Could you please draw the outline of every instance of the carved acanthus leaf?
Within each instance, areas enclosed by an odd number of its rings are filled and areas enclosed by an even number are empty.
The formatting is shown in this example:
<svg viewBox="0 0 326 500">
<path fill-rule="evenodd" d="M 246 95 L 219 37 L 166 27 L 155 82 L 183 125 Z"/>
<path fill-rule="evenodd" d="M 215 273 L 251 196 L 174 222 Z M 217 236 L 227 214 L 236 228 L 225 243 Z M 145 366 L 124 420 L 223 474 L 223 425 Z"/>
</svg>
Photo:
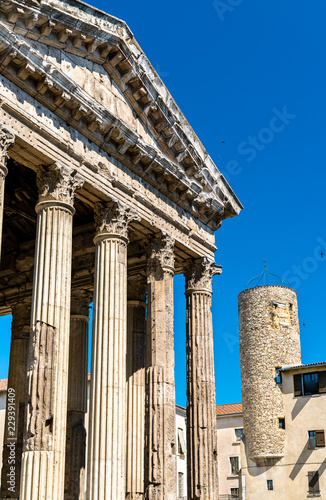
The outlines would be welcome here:
<svg viewBox="0 0 326 500">
<path fill-rule="evenodd" d="M 214 261 L 206 257 L 202 257 L 204 258 L 193 260 L 191 259 L 187 260 L 184 266 L 184 272 L 186 280 L 186 290 L 206 290 L 211 291 L 212 287 L 212 278 L 214 275 L 221 274 L 222 270 L 221 266 L 216 265 Z"/>
<path fill-rule="evenodd" d="M 7 172 L 6 165 L 6 161 L 8 157 L 8 151 L 10 147 L 14 144 L 15 140 L 15 136 L 5 125 L 1 124 L 0 125 L 0 167 L 1 167 L 0 171 L 0 175 L 1 175 L 5 176 Z"/>
<path fill-rule="evenodd" d="M 76 169 L 70 169 L 57 163 L 56 162 L 54 169 L 38 175 L 37 178 L 37 186 L 39 190 L 39 202 L 48 201 L 60 201 L 68 204 L 73 205 L 76 190 L 81 188 L 84 183 L 83 179 L 78 175 Z"/>
<path fill-rule="evenodd" d="M 147 273 L 148 277 L 155 276 L 157 280 L 161 274 L 166 271 L 174 273 L 174 263 L 175 259 L 174 254 L 174 238 L 163 231 L 161 237 L 155 236 L 150 238 L 145 244 L 145 248 L 147 255 Z"/>
<path fill-rule="evenodd" d="M 106 234 L 111 234 L 128 238 L 128 227 L 131 221 L 141 220 L 140 219 L 139 215 L 129 207 L 116 200 L 114 200 L 104 205 L 101 203 L 96 204 L 94 208 L 95 222 L 97 229 L 97 235 Z"/>
</svg>

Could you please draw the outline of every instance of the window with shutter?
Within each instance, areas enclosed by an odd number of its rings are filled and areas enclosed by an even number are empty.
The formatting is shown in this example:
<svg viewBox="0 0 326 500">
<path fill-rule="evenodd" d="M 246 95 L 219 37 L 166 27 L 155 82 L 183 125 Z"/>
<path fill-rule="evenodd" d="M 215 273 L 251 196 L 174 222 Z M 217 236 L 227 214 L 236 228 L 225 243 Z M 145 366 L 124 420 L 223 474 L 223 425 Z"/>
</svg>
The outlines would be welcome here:
<svg viewBox="0 0 326 500">
<path fill-rule="evenodd" d="M 239 464 L 239 457 L 237 456 L 233 457 L 230 457 L 231 475 L 236 475 L 238 474 L 240 469 Z"/>
<path fill-rule="evenodd" d="M 178 428 L 178 453 L 182 459 L 183 457 L 184 459 L 186 452 L 186 444 L 185 442 L 183 430 L 180 428 Z"/>
<path fill-rule="evenodd" d="M 302 385 L 301 374 L 296 374 L 293 376 L 294 384 L 294 396 L 301 396 L 302 394 Z"/>
<path fill-rule="evenodd" d="M 318 494 L 320 490 L 319 489 L 319 475 L 318 471 L 314 471 L 312 472 L 308 472 L 308 479 L 309 493 L 312 494 Z"/>
<path fill-rule="evenodd" d="M 319 447 L 325 447 L 325 437 L 324 430 L 317 430 L 316 433 L 316 446 Z"/>
<path fill-rule="evenodd" d="M 304 395 L 309 395 L 318 394 L 319 392 L 319 375 L 316 371 L 316 373 L 306 373 L 302 375 L 303 379 L 303 387 Z"/>
<path fill-rule="evenodd" d="M 309 436 L 308 443 L 308 448 L 311 449 L 315 449 L 317 445 L 316 444 L 316 431 L 308 431 L 308 438 Z"/>
<path fill-rule="evenodd" d="M 274 489 L 273 486 L 273 480 L 267 480 L 267 490 L 272 491 Z"/>
<path fill-rule="evenodd" d="M 318 379 L 319 387 L 319 393 L 326 393 L 326 371 L 322 371 L 318 373 L 319 375 L 319 381 Z"/>
</svg>

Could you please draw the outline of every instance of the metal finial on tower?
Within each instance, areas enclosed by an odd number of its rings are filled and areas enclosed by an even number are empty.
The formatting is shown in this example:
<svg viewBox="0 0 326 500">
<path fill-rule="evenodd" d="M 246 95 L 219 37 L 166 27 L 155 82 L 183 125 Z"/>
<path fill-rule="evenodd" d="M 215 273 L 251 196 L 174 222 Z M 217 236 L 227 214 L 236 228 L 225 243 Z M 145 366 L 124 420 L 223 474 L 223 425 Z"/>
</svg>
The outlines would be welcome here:
<svg viewBox="0 0 326 500">
<path fill-rule="evenodd" d="M 288 280 L 284 279 L 279 276 L 268 271 L 267 264 L 267 260 L 265 256 L 264 259 L 264 268 L 262 272 L 247 282 L 246 288 L 252 287 L 272 285 L 276 285 L 274 284 L 285 286 L 291 287 L 291 286 Z"/>
</svg>

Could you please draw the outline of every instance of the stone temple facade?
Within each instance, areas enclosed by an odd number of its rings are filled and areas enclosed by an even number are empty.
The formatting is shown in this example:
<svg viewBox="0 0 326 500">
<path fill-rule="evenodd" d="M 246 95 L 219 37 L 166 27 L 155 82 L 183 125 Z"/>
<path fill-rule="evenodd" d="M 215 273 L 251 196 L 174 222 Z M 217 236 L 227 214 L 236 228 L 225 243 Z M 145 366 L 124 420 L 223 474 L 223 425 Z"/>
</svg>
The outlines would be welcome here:
<svg viewBox="0 0 326 500">
<path fill-rule="evenodd" d="M 87 500 L 155 499 L 176 500 L 175 398 L 173 328 L 173 274 L 185 273 L 187 305 L 188 461 L 188 496 L 192 499 L 218 499 L 216 459 L 215 396 L 211 307 L 212 276 L 222 271 L 214 262 L 215 233 L 224 219 L 237 215 L 242 207 L 135 40 L 125 23 L 76 0 L 1 0 L 0 5 L 0 236 L 2 240 L 0 283 L 0 314 L 13 314 L 5 440 L 0 498 L 18 498 L 22 500 L 81 500 L 86 482 Z M 88 353 L 88 307 L 93 302 L 90 422 L 87 458 L 85 423 Z M 15 465 L 8 464 L 14 447 Z"/>
</svg>

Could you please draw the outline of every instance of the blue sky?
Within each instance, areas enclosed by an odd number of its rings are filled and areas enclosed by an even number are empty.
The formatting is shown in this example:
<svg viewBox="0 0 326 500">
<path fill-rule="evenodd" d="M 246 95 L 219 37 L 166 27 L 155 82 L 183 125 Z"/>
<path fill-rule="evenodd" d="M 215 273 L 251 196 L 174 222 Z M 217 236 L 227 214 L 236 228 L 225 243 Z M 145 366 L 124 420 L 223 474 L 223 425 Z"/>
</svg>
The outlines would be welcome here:
<svg viewBox="0 0 326 500">
<path fill-rule="evenodd" d="M 93 5 L 126 21 L 147 56 L 162 78 L 172 95 L 219 168 L 225 174 L 244 207 L 239 217 L 225 221 L 216 234 L 216 263 L 223 265 L 223 274 L 214 278 L 213 305 L 217 404 L 241 401 L 238 334 L 237 296 L 251 278 L 262 271 L 265 256 L 270 271 L 287 277 L 298 293 L 303 363 L 326 360 L 326 236 L 324 191 L 326 185 L 325 160 L 326 88 L 325 51 L 326 4 L 324 0 L 306 1 L 254 0 L 176 1 L 166 0 L 165 4 L 144 0 L 140 3 L 128 1 L 108 3 L 100 0 L 92 0 Z M 176 401 L 185 406 L 185 317 L 184 278 L 179 276 L 175 278 Z M 4 334 L 0 378 L 6 377 L 8 350 Z"/>
</svg>

